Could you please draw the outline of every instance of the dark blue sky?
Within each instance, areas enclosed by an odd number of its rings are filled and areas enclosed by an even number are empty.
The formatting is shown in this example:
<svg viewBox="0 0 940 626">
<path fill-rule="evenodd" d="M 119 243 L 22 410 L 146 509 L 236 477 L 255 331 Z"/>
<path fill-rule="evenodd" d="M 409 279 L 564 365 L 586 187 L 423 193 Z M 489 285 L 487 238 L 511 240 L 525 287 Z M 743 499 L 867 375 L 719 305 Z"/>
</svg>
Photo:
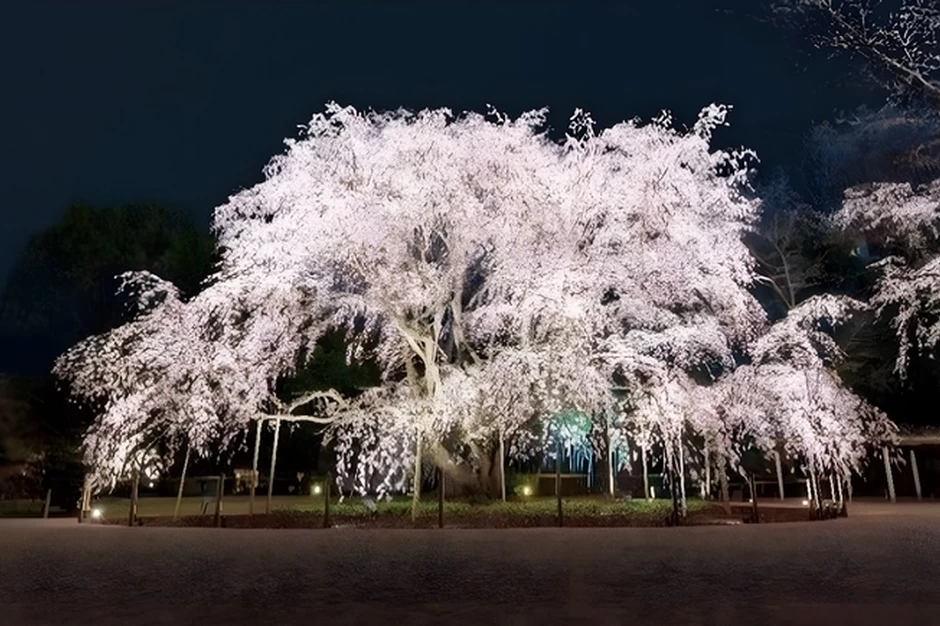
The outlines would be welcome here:
<svg viewBox="0 0 940 626">
<path fill-rule="evenodd" d="M 574 107 L 588 108 L 603 126 L 636 116 L 648 118 L 663 108 L 672 109 L 682 123 L 691 123 L 699 109 L 712 101 L 733 103 L 732 128 L 718 137 L 722 144 L 744 144 L 757 149 L 768 166 L 791 161 L 810 122 L 830 118 L 834 109 L 855 107 L 867 94 L 822 56 L 801 71 L 795 44 L 800 38 L 737 13 L 720 12 L 712 0 L 622 2 L 597 5 L 529 2 L 514 6 L 451 2 L 355 3 L 152 3 L 23 2 L 0 10 L 0 113 L 5 127 L 0 149 L 0 286 L 30 234 L 52 224 L 72 201 L 106 204 L 154 201 L 185 209 L 207 224 L 211 210 L 233 192 L 257 182 L 264 163 L 329 99 L 363 108 L 436 107 L 483 110 L 488 101 L 510 114 L 549 105 L 554 126 L 562 129 Z"/>
</svg>

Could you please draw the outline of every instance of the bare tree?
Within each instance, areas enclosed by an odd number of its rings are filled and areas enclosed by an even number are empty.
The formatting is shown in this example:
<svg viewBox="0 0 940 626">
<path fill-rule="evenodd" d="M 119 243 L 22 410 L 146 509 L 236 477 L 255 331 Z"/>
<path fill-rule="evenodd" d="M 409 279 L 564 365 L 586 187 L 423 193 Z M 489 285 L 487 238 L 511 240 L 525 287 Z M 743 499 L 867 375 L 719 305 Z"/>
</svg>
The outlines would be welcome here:
<svg viewBox="0 0 940 626">
<path fill-rule="evenodd" d="M 940 10 L 934 0 L 898 0 L 885 4 L 878 0 L 782 0 L 776 4 L 777 13 L 786 13 L 821 19 L 824 25 L 821 29 L 813 29 L 811 37 L 817 47 L 843 51 L 865 58 L 873 78 L 895 96 L 904 99 L 912 97 L 925 99 L 940 110 L 940 47 L 937 36 L 940 29 Z"/>
<path fill-rule="evenodd" d="M 826 282 L 825 257 L 829 249 L 824 243 L 828 232 L 827 222 L 823 216 L 804 203 L 790 185 L 785 175 L 779 172 L 759 190 L 763 198 L 763 217 L 757 229 L 749 235 L 747 242 L 754 257 L 758 261 L 759 281 L 769 287 L 786 312 L 794 308 L 805 297 L 804 293 Z"/>
</svg>

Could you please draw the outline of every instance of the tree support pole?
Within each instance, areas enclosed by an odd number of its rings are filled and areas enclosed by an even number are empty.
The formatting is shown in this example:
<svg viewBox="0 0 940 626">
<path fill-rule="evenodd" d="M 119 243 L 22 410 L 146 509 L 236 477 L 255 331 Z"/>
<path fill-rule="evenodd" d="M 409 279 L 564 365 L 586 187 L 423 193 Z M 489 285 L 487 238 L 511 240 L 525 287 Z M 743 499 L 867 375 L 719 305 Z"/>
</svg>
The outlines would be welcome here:
<svg viewBox="0 0 940 626">
<path fill-rule="evenodd" d="M 909 452 L 915 487 L 918 502 L 922 500 L 922 492 L 919 471 L 914 449 L 912 447 Z"/>
<path fill-rule="evenodd" d="M 331 528 L 331 523 L 330 513 L 331 501 L 332 473 L 327 470 L 324 491 L 324 528 Z"/>
<path fill-rule="evenodd" d="M 685 518 L 687 514 L 687 502 L 685 484 L 684 451 L 681 435 L 678 443 L 679 471 L 680 503 L 680 512 L 682 517 Z"/>
<path fill-rule="evenodd" d="M 647 455 L 646 444 L 641 444 L 641 455 L 643 475 L 644 493 L 645 499 L 649 500 L 651 499 L 649 482 L 648 470 Z"/>
<path fill-rule="evenodd" d="M 174 521 L 178 519 L 184 487 L 190 455 L 190 446 L 187 445 L 186 453 L 184 459 L 184 465 L 183 465 L 181 478 L 174 510 L 174 515 L 173 517 Z"/>
<path fill-rule="evenodd" d="M 225 477 L 223 473 L 218 476 L 216 502 L 214 518 L 215 527 L 221 527 L 221 519 L 222 505 Z"/>
<path fill-rule="evenodd" d="M 413 523 L 416 521 L 421 494 L 422 480 L 422 444 L 420 433 L 416 438 L 416 450 L 414 468 L 413 491 L 411 518 Z"/>
<path fill-rule="evenodd" d="M 133 472 L 133 478 L 131 498 L 128 522 L 129 527 L 133 527 L 137 518 L 138 497 L 139 477 L 139 469 L 135 468 Z"/>
<path fill-rule="evenodd" d="M 443 469 L 439 468 L 438 473 L 438 528 L 444 528 L 444 508 L 445 482 L 445 477 Z M 504 495 L 504 502 L 505 500 L 505 493 Z"/>
<path fill-rule="evenodd" d="M 271 512 L 273 489 L 277 452 L 279 440 L 279 433 L 281 421 L 278 417 L 275 421 L 274 443 L 273 443 L 269 474 L 266 507 L 266 514 L 270 514 Z"/>
<path fill-rule="evenodd" d="M 250 480 L 249 503 L 249 517 L 253 517 L 254 511 L 255 494 L 258 484 L 258 465 L 259 453 L 263 423 L 262 419 L 256 419 L 256 431 L 253 454 L 252 474 Z"/>
<path fill-rule="evenodd" d="M 501 500 L 506 503 L 506 487 L 505 464 L 504 436 L 502 427 L 499 428 L 499 434 L 500 480 Z M 441 481 L 443 481 L 443 472 L 441 472 Z"/>
<path fill-rule="evenodd" d="M 610 497 L 614 498 L 616 495 L 614 480 L 614 470 L 613 465 L 614 457 L 612 441 L 609 422 L 608 421 L 606 430 L 607 436 L 607 472 L 608 492 Z"/>
<path fill-rule="evenodd" d="M 558 438 L 556 442 L 556 466 L 555 487 L 555 491 L 557 503 L 557 515 L 559 528 L 563 526 L 563 511 L 561 491 L 561 458 L 562 448 L 560 438 Z"/>
<path fill-rule="evenodd" d="M 886 474 L 889 499 L 892 503 L 896 503 L 896 497 L 894 481 L 889 459 L 889 451 L 887 446 L 883 446 L 882 451 Z"/>
<path fill-rule="evenodd" d="M 704 499 L 711 499 L 711 484 L 712 480 L 711 473 L 711 464 L 709 448 L 707 440 L 703 451 L 704 453 L 705 479 L 705 494 Z"/>
</svg>

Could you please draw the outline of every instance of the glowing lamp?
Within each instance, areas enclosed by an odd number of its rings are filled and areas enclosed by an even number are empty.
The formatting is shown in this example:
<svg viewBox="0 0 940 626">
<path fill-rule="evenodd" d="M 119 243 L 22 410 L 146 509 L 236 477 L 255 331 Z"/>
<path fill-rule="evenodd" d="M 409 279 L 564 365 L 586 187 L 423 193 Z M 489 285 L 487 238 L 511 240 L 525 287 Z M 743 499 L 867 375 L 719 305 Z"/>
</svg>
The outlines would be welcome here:
<svg viewBox="0 0 940 626">
<path fill-rule="evenodd" d="M 101 518 L 102 514 L 100 509 L 94 508 L 96 509 L 92 509 L 91 513 L 91 517 L 96 520 Z"/>
<path fill-rule="evenodd" d="M 314 495 L 320 495 L 322 491 L 322 487 L 318 484 L 313 486 L 312 491 Z"/>
<path fill-rule="evenodd" d="M 528 485 L 526 485 L 522 487 L 522 494 L 525 496 L 531 496 L 532 494 L 532 488 Z"/>
</svg>

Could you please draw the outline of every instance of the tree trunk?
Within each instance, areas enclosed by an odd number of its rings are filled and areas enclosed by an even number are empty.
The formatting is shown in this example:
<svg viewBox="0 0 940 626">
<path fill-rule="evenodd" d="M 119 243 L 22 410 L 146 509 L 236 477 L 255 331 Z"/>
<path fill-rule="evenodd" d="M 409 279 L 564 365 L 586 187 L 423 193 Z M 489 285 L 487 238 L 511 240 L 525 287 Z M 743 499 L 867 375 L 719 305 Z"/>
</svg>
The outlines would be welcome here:
<svg viewBox="0 0 940 626">
<path fill-rule="evenodd" d="M 273 443 L 269 474 L 266 505 L 266 515 L 271 513 L 273 490 L 276 462 L 277 452 L 279 441 L 279 433 L 281 421 L 278 417 L 275 421 L 274 439 Z"/>
<path fill-rule="evenodd" d="M 759 517 L 758 500 L 756 490 L 756 483 L 754 475 L 752 473 L 748 475 L 749 486 L 751 498 L 753 523 L 757 524 L 760 520 Z"/>
<path fill-rule="evenodd" d="M 254 509 L 255 494 L 258 484 L 258 467 L 259 453 L 263 424 L 263 420 L 257 418 L 256 423 L 256 433 L 253 453 L 252 474 L 250 479 L 249 502 L 249 517 L 253 517 Z"/>
<path fill-rule="evenodd" d="M 722 504 L 726 514 L 730 515 L 731 511 L 729 489 L 725 457 L 721 453 L 718 457 L 719 464 L 718 468 Z"/>
<path fill-rule="evenodd" d="M 412 523 L 416 521 L 421 493 L 422 479 L 422 445 L 421 436 L 419 433 L 416 438 L 415 449 L 414 478 L 413 483 L 413 493 L 411 513 L 411 517 Z"/>
<path fill-rule="evenodd" d="M 644 494 L 645 499 L 650 500 L 650 493 L 647 458 L 647 449 L 645 443 L 641 445 L 641 455 L 643 476 Z"/>
<path fill-rule="evenodd" d="M 190 455 L 190 447 L 188 444 L 184 459 L 184 463 L 180 480 L 177 497 L 174 510 L 174 520 L 178 520 L 184 486 Z"/>
</svg>

